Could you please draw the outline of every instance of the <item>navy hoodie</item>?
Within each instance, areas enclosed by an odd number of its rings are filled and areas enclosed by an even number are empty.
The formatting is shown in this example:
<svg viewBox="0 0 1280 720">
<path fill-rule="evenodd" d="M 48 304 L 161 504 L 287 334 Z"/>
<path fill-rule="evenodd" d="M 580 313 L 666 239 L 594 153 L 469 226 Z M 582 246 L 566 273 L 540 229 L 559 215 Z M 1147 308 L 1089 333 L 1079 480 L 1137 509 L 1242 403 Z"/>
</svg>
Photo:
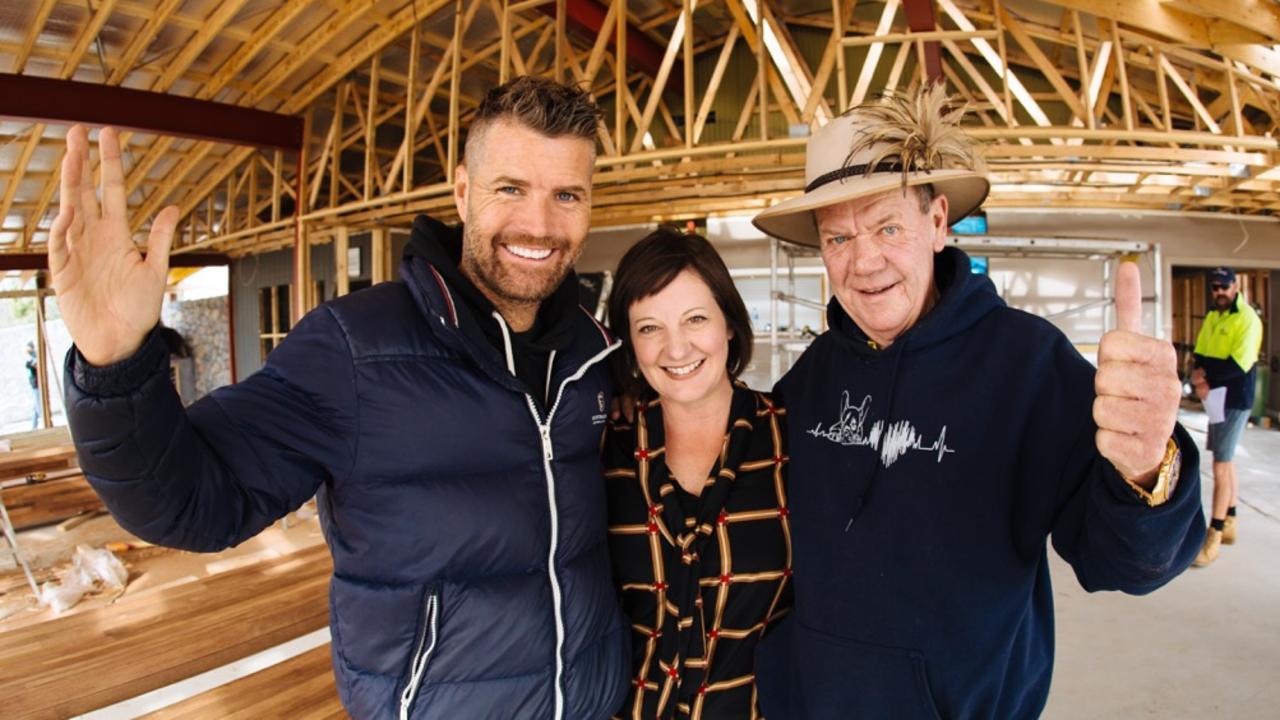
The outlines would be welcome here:
<svg viewBox="0 0 1280 720">
<path fill-rule="evenodd" d="M 1153 591 L 1188 567 L 1203 537 L 1197 450 L 1183 428 L 1175 429 L 1182 456 L 1181 480 L 1168 502 L 1149 508 L 1095 449 L 1093 368 L 1049 322 L 1005 306 L 987 277 L 970 274 L 968 256 L 949 247 L 934 259 L 940 300 L 924 318 L 886 349 L 876 349 L 834 299 L 828 309 L 831 330 L 819 337 L 775 388 L 788 408 L 796 601 L 794 614 L 763 641 L 757 656 L 761 709 L 768 718 L 1021 718 L 1037 716 L 1046 701 L 1053 661 L 1053 603 L 1046 547 L 1047 536 L 1087 590 Z"/>
</svg>

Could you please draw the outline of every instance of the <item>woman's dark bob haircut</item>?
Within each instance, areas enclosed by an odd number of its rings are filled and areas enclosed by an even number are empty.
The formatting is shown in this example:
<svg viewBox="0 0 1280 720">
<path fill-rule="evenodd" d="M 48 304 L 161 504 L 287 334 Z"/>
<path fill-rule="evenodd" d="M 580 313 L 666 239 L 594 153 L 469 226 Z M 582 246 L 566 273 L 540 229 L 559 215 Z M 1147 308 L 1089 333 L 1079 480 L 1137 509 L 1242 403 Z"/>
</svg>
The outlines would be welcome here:
<svg viewBox="0 0 1280 720">
<path fill-rule="evenodd" d="M 663 227 L 648 235 L 628 250 L 618 265 L 608 303 L 610 328 L 623 340 L 622 350 L 615 355 L 614 369 L 621 389 L 637 399 L 653 398 L 654 392 L 640 372 L 630 340 L 629 310 L 636 302 L 662 291 L 684 270 L 691 270 L 708 286 L 726 320 L 731 335 L 728 345 L 727 369 L 731 379 L 736 379 L 751 360 L 753 337 L 749 315 L 725 264 L 713 246 L 703 237 Z"/>
</svg>

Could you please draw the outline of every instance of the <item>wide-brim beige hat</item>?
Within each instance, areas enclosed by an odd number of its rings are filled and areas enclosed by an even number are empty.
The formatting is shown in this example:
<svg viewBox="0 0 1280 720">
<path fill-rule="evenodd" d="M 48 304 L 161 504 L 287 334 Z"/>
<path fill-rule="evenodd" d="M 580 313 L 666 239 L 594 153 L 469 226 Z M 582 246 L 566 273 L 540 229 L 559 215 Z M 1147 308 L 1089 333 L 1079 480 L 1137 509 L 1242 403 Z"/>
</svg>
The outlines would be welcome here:
<svg viewBox="0 0 1280 720">
<path fill-rule="evenodd" d="M 890 143 L 876 143 L 859 150 L 851 158 L 850 151 L 859 135 L 866 132 L 865 118 L 855 111 L 836 118 L 815 133 L 806 146 L 805 193 L 764 210 L 754 217 L 753 224 L 767 234 L 792 242 L 813 246 L 820 245 L 814 210 L 824 207 L 893 190 L 928 184 L 948 199 L 948 225 L 953 224 L 979 208 L 989 193 L 989 181 L 977 167 L 946 167 L 924 170 L 914 168 L 904 175 L 900 157 Z M 875 158 L 883 158 L 872 167 L 868 166 Z"/>
</svg>

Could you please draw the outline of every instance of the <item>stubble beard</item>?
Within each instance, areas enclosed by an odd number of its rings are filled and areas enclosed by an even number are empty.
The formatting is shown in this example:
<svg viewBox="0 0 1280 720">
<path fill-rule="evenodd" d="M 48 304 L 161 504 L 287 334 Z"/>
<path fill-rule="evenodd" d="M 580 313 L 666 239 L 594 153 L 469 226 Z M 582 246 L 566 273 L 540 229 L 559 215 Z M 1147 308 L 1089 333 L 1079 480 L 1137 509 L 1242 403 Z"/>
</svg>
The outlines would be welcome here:
<svg viewBox="0 0 1280 720">
<path fill-rule="evenodd" d="M 500 309 L 504 306 L 525 307 L 538 305 L 555 292 L 566 276 L 576 258 L 568 255 L 569 242 L 560 238 L 536 238 L 529 236 L 501 236 L 480 237 L 472 224 L 465 225 L 461 268 Z M 505 243 L 540 248 L 552 248 L 557 251 L 555 265 L 542 272 L 515 272 L 501 260 L 502 249 L 498 246 Z"/>
</svg>

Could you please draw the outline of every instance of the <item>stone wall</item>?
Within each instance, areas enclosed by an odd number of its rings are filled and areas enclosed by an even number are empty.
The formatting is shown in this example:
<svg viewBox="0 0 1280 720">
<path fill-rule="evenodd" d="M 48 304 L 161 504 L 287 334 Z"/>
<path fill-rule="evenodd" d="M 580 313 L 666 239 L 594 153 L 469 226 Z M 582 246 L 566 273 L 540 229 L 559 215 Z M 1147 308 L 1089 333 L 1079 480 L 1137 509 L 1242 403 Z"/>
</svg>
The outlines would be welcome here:
<svg viewBox="0 0 1280 720">
<path fill-rule="evenodd" d="M 228 299 L 225 295 L 178 303 L 166 303 L 163 315 L 163 323 L 175 329 L 185 338 L 192 348 L 195 380 L 193 398 L 198 399 L 213 389 L 231 383 L 230 356 L 230 337 Z"/>
</svg>

